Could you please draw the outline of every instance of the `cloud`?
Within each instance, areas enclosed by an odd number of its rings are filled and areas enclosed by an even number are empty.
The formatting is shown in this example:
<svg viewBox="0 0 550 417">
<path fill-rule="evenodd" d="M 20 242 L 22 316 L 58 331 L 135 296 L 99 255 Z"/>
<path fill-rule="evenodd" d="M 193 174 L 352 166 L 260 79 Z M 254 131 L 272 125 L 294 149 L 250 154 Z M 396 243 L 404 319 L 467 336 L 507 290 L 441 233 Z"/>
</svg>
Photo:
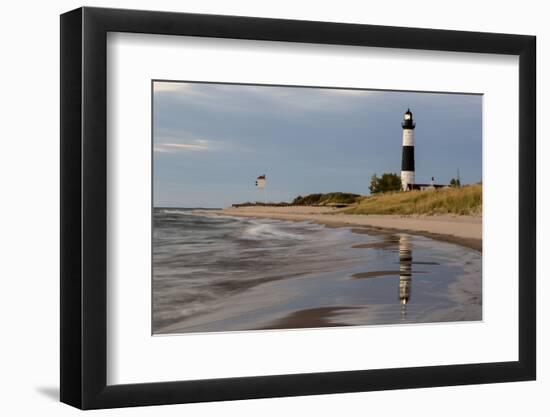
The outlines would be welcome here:
<svg viewBox="0 0 550 417">
<path fill-rule="evenodd" d="M 210 111 L 231 112 L 241 111 L 254 112 L 263 112 L 267 111 L 288 112 L 304 111 L 311 112 L 324 112 L 347 111 L 359 101 L 378 92 L 371 90 L 327 88 L 289 87 L 257 84 L 246 85 L 218 83 L 201 83 L 154 81 L 154 91 L 161 100 L 165 99 L 176 100 Z"/>
<path fill-rule="evenodd" d="M 373 95 L 378 93 L 378 90 L 371 90 L 365 89 L 349 88 L 350 89 L 342 88 L 327 88 L 322 90 L 325 94 L 329 95 L 342 96 L 353 96 L 364 97 L 368 95 Z"/>
<path fill-rule="evenodd" d="M 172 82 L 158 81 L 154 81 L 154 85 L 153 85 L 155 93 L 162 92 L 185 92 L 193 90 L 193 84 L 189 83 L 181 82 Z"/>
<path fill-rule="evenodd" d="M 196 140 L 190 143 L 167 143 L 165 142 L 155 143 L 153 148 L 155 152 L 170 152 L 193 151 L 208 151 L 213 149 L 209 141 L 205 140 Z"/>
<path fill-rule="evenodd" d="M 236 94 L 243 93 L 248 95 L 248 99 L 253 99 L 257 103 L 268 108 L 276 109 L 279 111 L 300 111 L 323 112 L 347 111 L 358 103 L 358 101 L 376 92 L 369 90 L 326 88 L 293 87 L 275 86 L 262 86 L 258 85 L 242 86 L 239 91 L 230 85 L 226 85 L 222 91 L 231 95 L 226 99 L 230 102 L 234 102 L 234 98 Z"/>
</svg>

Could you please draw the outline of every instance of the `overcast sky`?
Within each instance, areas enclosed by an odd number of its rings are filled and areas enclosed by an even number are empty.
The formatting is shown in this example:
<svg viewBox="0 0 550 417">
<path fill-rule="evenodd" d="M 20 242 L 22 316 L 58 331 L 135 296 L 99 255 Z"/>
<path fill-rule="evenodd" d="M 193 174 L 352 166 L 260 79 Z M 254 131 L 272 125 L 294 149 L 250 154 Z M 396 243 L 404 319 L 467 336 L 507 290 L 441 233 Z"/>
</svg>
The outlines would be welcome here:
<svg viewBox="0 0 550 417">
<path fill-rule="evenodd" d="M 474 95 L 331 89 L 196 83 L 155 82 L 153 126 L 154 206 L 197 207 L 225 207 L 237 202 L 263 200 L 263 195 L 253 186 L 256 176 L 266 174 L 266 198 L 271 201 L 290 201 L 298 195 L 338 191 L 367 194 L 370 176 L 387 172 L 400 173 L 402 137 L 401 122 L 405 111 L 410 107 L 417 125 L 415 131 L 416 183 L 426 183 L 433 175 L 438 183 L 448 183 L 459 171 L 462 183 L 479 182 L 482 174 L 482 96 Z"/>
</svg>

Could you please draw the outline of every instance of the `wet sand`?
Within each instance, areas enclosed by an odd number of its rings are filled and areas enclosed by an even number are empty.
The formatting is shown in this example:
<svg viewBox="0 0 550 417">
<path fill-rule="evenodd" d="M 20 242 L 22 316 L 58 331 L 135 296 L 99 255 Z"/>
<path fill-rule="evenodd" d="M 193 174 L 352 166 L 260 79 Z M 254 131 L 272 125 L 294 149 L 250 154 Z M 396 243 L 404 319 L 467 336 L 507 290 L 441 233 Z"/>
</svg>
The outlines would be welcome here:
<svg viewBox="0 0 550 417">
<path fill-rule="evenodd" d="M 298 267 L 310 263 L 316 268 L 295 270 L 289 264 L 272 261 L 264 254 L 265 275 L 255 279 L 241 279 L 242 271 L 248 271 L 246 263 L 231 264 L 234 257 L 222 258 L 224 269 L 233 266 L 239 271 L 231 277 L 206 285 L 205 301 L 211 292 L 221 292 L 227 295 L 211 302 L 209 309 L 203 311 L 199 308 L 183 320 L 170 320 L 157 326 L 155 334 L 173 334 L 205 332 L 317 328 L 362 325 L 420 323 L 481 320 L 481 218 L 461 216 L 374 216 L 341 214 L 338 209 L 314 207 L 248 207 L 204 212 L 209 218 L 215 215 L 253 218 L 252 224 L 244 223 L 245 229 L 268 234 L 257 236 L 243 248 L 243 254 L 254 259 L 254 267 L 249 273 L 258 273 L 257 257 L 263 246 L 270 254 L 273 246 L 280 251 L 292 248 L 288 253 L 296 257 Z M 330 242 L 320 246 L 308 241 L 312 233 L 316 236 L 312 242 Z M 177 312 L 181 310 L 181 298 L 176 297 Z M 302 232 L 298 240 L 284 240 Z M 317 239 L 323 233 L 331 239 Z M 262 217 L 268 222 L 253 223 Z M 201 294 L 191 294 L 191 302 Z M 300 226 L 296 221 L 313 223 Z M 313 253 L 320 258 L 309 259 Z M 438 244 L 430 239 L 436 239 L 443 243 Z M 199 260 L 193 253 L 190 259 Z M 200 209 L 192 212 L 202 214 Z"/>
<path fill-rule="evenodd" d="M 454 216 L 448 215 L 426 216 L 368 215 L 354 215 L 344 214 L 337 208 L 307 207 L 252 207 L 230 208 L 222 210 L 218 214 L 226 215 L 294 221 L 310 221 L 330 227 L 350 227 L 354 233 L 385 236 L 381 241 L 354 245 L 353 248 L 362 249 L 385 249 L 397 244 L 390 237 L 392 233 L 406 233 L 420 235 L 433 239 L 459 245 L 482 252 L 482 219 L 478 216 Z M 260 326 L 256 330 L 287 329 L 348 326 L 337 319 L 339 315 L 355 308 L 353 307 L 339 306 L 306 309 L 295 311 L 266 325 Z M 400 271 L 372 271 L 353 274 L 350 279 L 357 280 L 379 278 L 399 275 Z M 480 293 L 480 281 L 470 278 L 470 282 L 460 282 L 453 285 L 453 289 L 465 294 Z M 474 297 L 466 302 L 462 301 L 466 310 L 465 317 L 475 317 L 481 300 Z M 434 264 L 431 262 L 419 262 L 416 264 Z M 440 317 L 441 321 L 446 321 L 444 317 Z"/>
<path fill-rule="evenodd" d="M 338 313 L 354 309 L 354 307 L 337 306 L 339 307 L 324 307 L 314 308 L 296 311 L 289 314 L 285 317 L 276 320 L 264 326 L 259 327 L 254 330 L 294 329 L 311 328 L 332 327 L 349 326 L 349 324 L 341 323 L 333 321 L 333 317 Z"/>
<path fill-rule="evenodd" d="M 360 233 L 375 234 L 377 230 L 382 233 L 393 232 L 401 232 L 421 235 L 434 239 L 460 245 L 482 252 L 482 216 L 462 216 L 444 215 L 424 216 L 374 215 L 364 215 L 344 214 L 341 209 L 320 207 L 302 206 L 280 207 L 255 207 L 227 208 L 216 212 L 217 214 L 258 218 L 268 218 L 292 221 L 311 221 L 331 227 L 354 227 L 353 232 Z"/>
</svg>

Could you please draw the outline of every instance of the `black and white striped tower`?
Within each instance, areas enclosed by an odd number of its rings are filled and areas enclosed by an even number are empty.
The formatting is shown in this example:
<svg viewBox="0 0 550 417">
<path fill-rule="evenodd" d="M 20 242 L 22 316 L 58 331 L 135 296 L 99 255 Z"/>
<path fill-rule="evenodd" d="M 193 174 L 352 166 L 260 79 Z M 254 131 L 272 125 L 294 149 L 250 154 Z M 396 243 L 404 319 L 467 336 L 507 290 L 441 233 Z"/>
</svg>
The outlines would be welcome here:
<svg viewBox="0 0 550 417">
<path fill-rule="evenodd" d="M 415 123 L 413 120 L 413 116 L 409 108 L 404 115 L 404 118 L 402 123 L 403 133 L 402 158 L 401 176 L 402 188 L 405 191 L 409 189 L 409 185 L 413 185 L 415 182 L 415 172 L 414 149 L 414 135 Z"/>
</svg>

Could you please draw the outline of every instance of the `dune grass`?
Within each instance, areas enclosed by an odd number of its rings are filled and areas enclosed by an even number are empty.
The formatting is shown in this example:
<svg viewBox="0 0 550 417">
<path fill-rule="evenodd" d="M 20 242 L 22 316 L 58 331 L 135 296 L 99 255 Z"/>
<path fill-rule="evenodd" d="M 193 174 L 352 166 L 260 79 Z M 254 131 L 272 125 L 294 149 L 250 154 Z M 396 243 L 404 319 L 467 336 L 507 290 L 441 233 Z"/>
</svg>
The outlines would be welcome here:
<svg viewBox="0 0 550 417">
<path fill-rule="evenodd" d="M 325 193 L 311 194 L 304 196 L 300 196 L 296 197 L 292 203 L 294 205 L 322 205 L 345 204 L 351 204 L 357 202 L 361 196 L 357 194 L 338 192 L 333 192 L 331 193 Z"/>
<path fill-rule="evenodd" d="M 446 188 L 433 190 L 401 192 L 394 192 L 364 197 L 355 205 L 342 211 L 343 213 L 352 214 L 388 214 L 411 215 L 419 214 L 428 215 L 445 214 L 468 215 L 480 215 L 482 211 L 482 186 L 478 184 L 455 188 Z"/>
</svg>

